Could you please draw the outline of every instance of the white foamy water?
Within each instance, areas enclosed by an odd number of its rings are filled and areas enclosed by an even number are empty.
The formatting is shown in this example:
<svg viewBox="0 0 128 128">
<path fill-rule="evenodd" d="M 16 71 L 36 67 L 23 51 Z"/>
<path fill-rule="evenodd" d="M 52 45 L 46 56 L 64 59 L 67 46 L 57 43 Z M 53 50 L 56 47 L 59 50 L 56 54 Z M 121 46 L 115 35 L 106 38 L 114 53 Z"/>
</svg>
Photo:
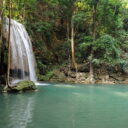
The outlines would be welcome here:
<svg viewBox="0 0 128 128">
<path fill-rule="evenodd" d="M 38 82 L 34 83 L 38 86 L 45 86 L 52 85 L 50 83 Z"/>
<path fill-rule="evenodd" d="M 27 32 L 24 26 L 18 22 L 14 20 L 11 20 L 11 31 L 10 35 L 11 55 L 11 62 L 12 78 L 12 83 L 15 83 L 17 81 L 26 80 L 30 80 L 34 82 L 36 82 L 35 64 L 34 53 L 33 55 L 32 45 L 31 41 Z M 9 22 L 8 18 L 5 18 L 4 31 L 5 36 L 8 40 L 8 28 Z"/>
</svg>

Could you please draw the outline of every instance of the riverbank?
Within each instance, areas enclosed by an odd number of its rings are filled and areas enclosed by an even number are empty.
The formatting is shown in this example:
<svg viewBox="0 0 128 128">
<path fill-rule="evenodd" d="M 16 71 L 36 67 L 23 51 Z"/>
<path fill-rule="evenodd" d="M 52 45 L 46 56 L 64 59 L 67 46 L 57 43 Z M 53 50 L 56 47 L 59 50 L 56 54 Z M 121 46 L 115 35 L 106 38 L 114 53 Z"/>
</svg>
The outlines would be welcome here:
<svg viewBox="0 0 128 128">
<path fill-rule="evenodd" d="M 95 69 L 94 74 L 94 79 L 93 83 L 91 82 L 90 81 L 89 76 L 89 72 L 84 65 L 79 65 L 78 70 L 78 72 L 77 72 L 74 70 L 68 70 L 70 69 L 66 66 L 62 66 L 58 68 L 54 69 L 50 71 L 45 75 L 39 77 L 39 80 L 43 81 L 54 82 L 72 83 L 85 84 L 128 84 L 128 77 L 127 73 L 122 72 L 110 71 L 106 71 L 106 70 L 102 68 L 103 69 L 99 68 Z"/>
<path fill-rule="evenodd" d="M 52 82 L 57 83 L 61 83 L 84 84 L 109 84 L 107 85 L 114 84 L 128 84 L 128 74 L 124 72 L 111 70 L 109 71 L 104 68 L 95 68 L 94 73 L 94 83 L 90 82 L 89 77 L 89 68 L 85 65 L 78 65 L 78 72 L 77 72 L 73 69 L 68 69 L 70 68 L 66 65 L 62 65 L 64 66 L 56 66 L 56 69 L 55 67 L 50 70 L 44 75 L 37 74 L 38 80 L 39 81 Z M 1 76 L 0 79 L 0 83 L 1 85 L 5 85 L 5 76 Z M 0 91 L 3 86 L 0 86 Z"/>
</svg>

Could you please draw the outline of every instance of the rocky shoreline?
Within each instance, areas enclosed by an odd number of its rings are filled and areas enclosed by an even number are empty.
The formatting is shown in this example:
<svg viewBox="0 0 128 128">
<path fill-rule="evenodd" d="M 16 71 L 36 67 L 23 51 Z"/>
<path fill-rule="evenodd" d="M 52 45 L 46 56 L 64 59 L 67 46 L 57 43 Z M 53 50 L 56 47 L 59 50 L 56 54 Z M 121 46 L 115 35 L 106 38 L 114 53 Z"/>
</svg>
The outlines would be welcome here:
<svg viewBox="0 0 128 128">
<path fill-rule="evenodd" d="M 57 82 L 70 83 L 87 84 L 128 84 L 128 75 L 126 73 L 116 72 L 109 72 L 103 71 L 101 72 L 97 71 L 99 70 L 95 71 L 94 76 L 94 83 L 91 83 L 89 79 L 89 73 L 87 70 L 86 72 L 82 71 L 75 72 L 74 70 L 70 70 L 70 71 L 65 67 L 60 67 L 62 68 L 55 69 L 52 71 L 51 72 L 49 76 L 45 76 L 40 80 L 51 82 Z"/>
</svg>

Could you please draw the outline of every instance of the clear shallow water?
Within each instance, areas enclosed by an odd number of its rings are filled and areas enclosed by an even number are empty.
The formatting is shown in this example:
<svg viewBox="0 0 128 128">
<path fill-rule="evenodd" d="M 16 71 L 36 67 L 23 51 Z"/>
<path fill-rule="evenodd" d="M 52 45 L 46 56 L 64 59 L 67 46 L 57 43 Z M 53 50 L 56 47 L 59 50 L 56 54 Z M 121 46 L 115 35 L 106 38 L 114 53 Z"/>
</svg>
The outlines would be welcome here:
<svg viewBox="0 0 128 128">
<path fill-rule="evenodd" d="M 0 128 L 128 128 L 128 86 L 88 86 L 80 85 L 82 86 L 77 86 L 58 84 L 51 85 L 47 86 L 39 86 L 39 91 L 34 93 L 32 92 L 20 94 L 0 94 Z"/>
</svg>

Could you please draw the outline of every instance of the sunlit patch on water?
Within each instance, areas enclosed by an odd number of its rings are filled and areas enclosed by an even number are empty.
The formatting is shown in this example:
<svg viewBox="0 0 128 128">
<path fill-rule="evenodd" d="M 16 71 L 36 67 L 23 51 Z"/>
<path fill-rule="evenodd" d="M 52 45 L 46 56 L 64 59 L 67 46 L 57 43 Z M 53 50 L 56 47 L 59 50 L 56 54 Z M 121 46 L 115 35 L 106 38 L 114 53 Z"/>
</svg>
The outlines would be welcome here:
<svg viewBox="0 0 128 128">
<path fill-rule="evenodd" d="M 71 93 L 76 97 L 81 99 L 79 100 L 86 99 L 87 96 L 85 94 L 81 93 L 73 92 L 75 93 Z"/>
<path fill-rule="evenodd" d="M 52 84 L 48 83 L 36 82 L 35 84 L 38 86 L 47 86 Z"/>
<path fill-rule="evenodd" d="M 75 88 L 77 87 L 73 85 L 69 85 L 67 84 L 68 85 L 61 84 L 57 84 L 53 86 L 58 87 L 62 88 L 60 87 L 65 88 Z"/>
<path fill-rule="evenodd" d="M 128 98 L 128 92 L 115 92 L 116 95 L 122 97 Z"/>
</svg>

